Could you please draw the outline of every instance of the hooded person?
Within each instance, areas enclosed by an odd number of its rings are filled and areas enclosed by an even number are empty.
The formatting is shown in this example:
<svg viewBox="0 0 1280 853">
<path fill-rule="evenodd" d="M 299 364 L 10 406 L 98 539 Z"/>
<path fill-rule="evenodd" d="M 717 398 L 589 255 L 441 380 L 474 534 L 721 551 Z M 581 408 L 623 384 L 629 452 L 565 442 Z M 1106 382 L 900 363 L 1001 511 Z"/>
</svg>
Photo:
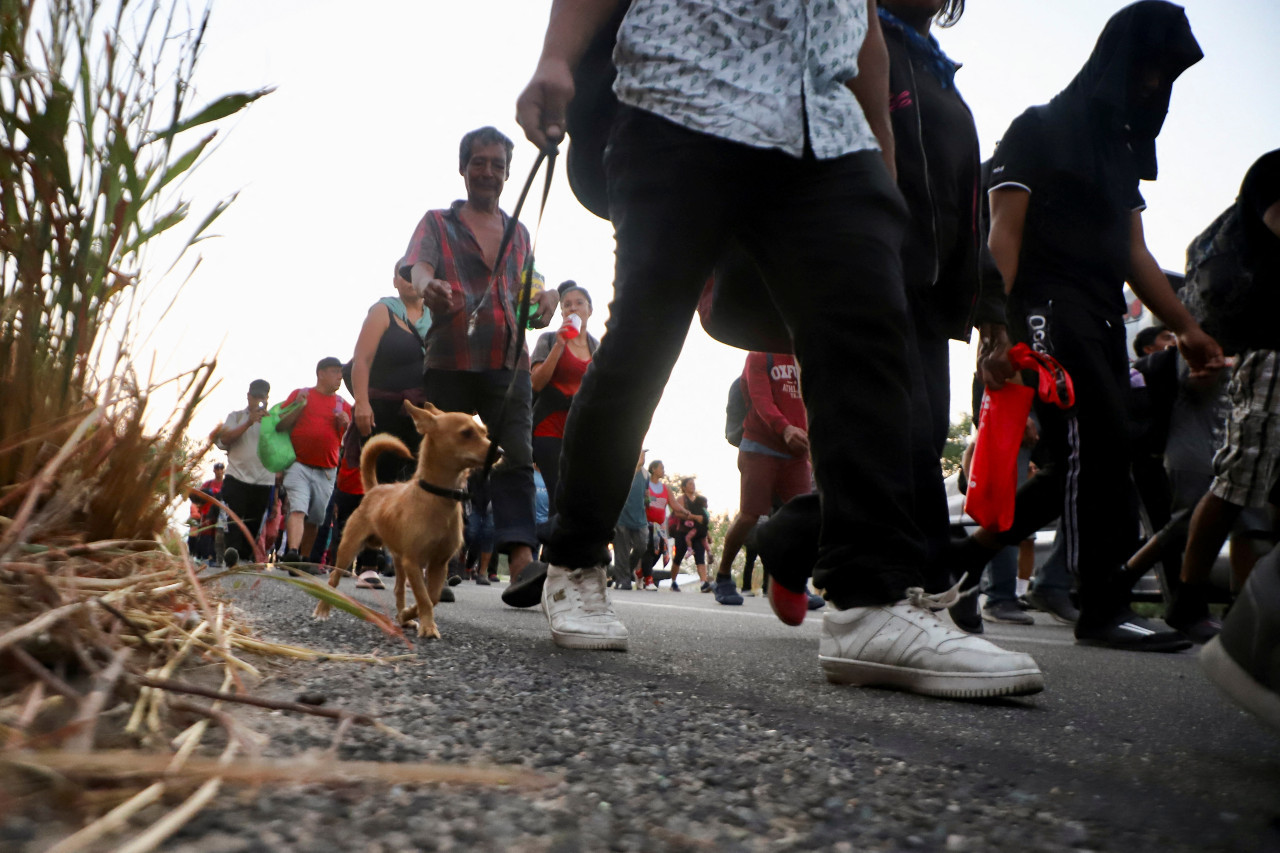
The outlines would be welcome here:
<svg viewBox="0 0 1280 853">
<path fill-rule="evenodd" d="M 989 191 L 991 222 L 989 246 L 1009 295 L 1010 335 L 1059 360 L 1073 378 L 1077 403 L 1068 411 L 1037 403 L 1045 465 L 1019 489 L 1013 528 L 1004 532 L 980 530 L 957 551 L 956 563 L 972 577 L 999 547 L 1017 543 L 1061 514 L 1068 566 L 1078 580 L 1080 615 L 1075 631 L 1077 642 L 1138 650 L 1173 651 L 1190 645 L 1185 637 L 1139 617 L 1129 608 L 1129 578 L 1121 569 L 1138 544 L 1137 501 L 1129 475 L 1128 423 L 1129 372 L 1124 322 L 1126 280 L 1143 303 L 1173 332 L 1193 372 L 1219 369 L 1223 352 L 1181 305 L 1145 243 L 1139 182 L 1156 178 L 1156 140 L 1168 109 L 1174 80 L 1202 56 L 1182 8 L 1162 0 L 1143 0 L 1119 11 L 1108 21 L 1090 57 L 1071 83 L 1046 105 L 1032 107 L 1015 119 L 997 147 L 992 163 Z"/>
</svg>

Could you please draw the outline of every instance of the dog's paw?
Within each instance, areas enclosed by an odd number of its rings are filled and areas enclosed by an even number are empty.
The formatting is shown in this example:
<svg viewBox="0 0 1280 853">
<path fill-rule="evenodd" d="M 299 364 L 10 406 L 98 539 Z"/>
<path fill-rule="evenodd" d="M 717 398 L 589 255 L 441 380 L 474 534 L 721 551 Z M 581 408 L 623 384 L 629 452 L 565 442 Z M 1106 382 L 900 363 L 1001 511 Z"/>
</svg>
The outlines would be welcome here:
<svg viewBox="0 0 1280 853">
<path fill-rule="evenodd" d="M 313 613 L 313 619 L 320 621 L 328 620 L 330 614 L 330 610 L 329 606 L 323 603 L 318 603 Z"/>
<path fill-rule="evenodd" d="M 412 624 L 417 624 L 417 607 L 405 607 L 398 611 L 397 619 L 402 626 L 407 627 Z"/>
<path fill-rule="evenodd" d="M 441 639 L 441 635 L 438 629 L 434 624 L 428 623 L 421 623 L 418 627 L 418 637 L 429 639 Z"/>
</svg>

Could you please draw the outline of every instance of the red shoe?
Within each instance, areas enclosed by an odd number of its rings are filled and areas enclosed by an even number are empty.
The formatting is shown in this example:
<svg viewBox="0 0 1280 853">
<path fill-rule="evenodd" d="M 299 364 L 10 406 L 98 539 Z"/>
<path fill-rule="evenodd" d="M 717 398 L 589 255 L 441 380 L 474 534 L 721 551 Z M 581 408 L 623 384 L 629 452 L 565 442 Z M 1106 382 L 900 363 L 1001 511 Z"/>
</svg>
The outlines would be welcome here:
<svg viewBox="0 0 1280 853">
<path fill-rule="evenodd" d="M 802 624 L 808 612 L 809 598 L 807 592 L 792 592 L 774 580 L 769 583 L 768 598 L 772 609 L 776 616 L 785 624 L 791 626 L 798 626 Z"/>
</svg>

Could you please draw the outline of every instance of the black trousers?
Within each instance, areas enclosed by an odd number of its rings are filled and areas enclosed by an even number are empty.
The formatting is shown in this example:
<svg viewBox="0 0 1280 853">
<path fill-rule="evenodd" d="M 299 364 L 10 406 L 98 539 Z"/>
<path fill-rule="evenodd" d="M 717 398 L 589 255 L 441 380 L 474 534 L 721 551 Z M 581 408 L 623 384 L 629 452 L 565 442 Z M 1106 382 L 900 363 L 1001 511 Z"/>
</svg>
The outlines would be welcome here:
<svg viewBox="0 0 1280 853">
<path fill-rule="evenodd" d="M 1076 395 L 1075 405 L 1069 412 L 1036 400 L 1041 437 L 1036 456 L 1046 464 L 1018 490 L 1014 526 L 999 537 L 1004 545 L 1016 544 L 1061 515 L 1067 568 L 1078 578 L 1082 621 L 1104 620 L 1127 600 L 1127 590 L 1121 588 L 1123 564 L 1137 547 L 1139 537 L 1136 496 L 1130 475 L 1129 376 L 1124 324 L 1119 316 L 1108 319 L 1060 300 L 1026 310 L 1026 338 L 1032 346 L 1055 357 L 1071 375 Z"/>
<path fill-rule="evenodd" d="M 559 478 L 559 470 L 563 444 L 563 439 L 559 437 L 535 436 L 532 439 L 532 449 L 533 459 L 542 474 L 549 498 L 549 515 L 554 515 L 556 511 L 555 496 Z"/>
<path fill-rule="evenodd" d="M 913 345 L 910 350 L 912 403 L 911 420 L 912 476 L 915 517 L 924 537 L 927 553 L 924 571 L 926 590 L 937 592 L 945 589 L 952 583 L 950 568 L 945 559 L 950 541 L 950 522 L 941 459 L 950 424 L 950 388 L 949 341 L 923 331 L 913 309 Z"/>
<path fill-rule="evenodd" d="M 800 368 L 823 525 L 814 579 L 840 608 L 901 600 L 906 587 L 920 585 L 925 545 L 912 513 L 906 304 L 899 251 L 907 210 L 877 151 L 865 151 L 829 160 L 794 157 L 693 132 L 645 112 L 624 107 L 615 121 L 605 159 L 611 214 L 617 241 L 615 294 L 606 331 L 568 416 L 553 523 L 543 557 L 569 568 L 606 565 L 608 543 L 630 487 L 636 457 L 686 334 L 702 289 L 718 259 L 735 243 L 756 262 L 792 338 Z"/>
<path fill-rule="evenodd" d="M 272 485 L 256 485 L 245 483 L 227 474 L 223 481 L 221 500 L 243 521 L 256 543 L 262 520 L 270 502 Z M 229 521 L 225 542 L 228 548 L 235 548 L 242 560 L 252 559 L 253 547 L 235 523 Z"/>
<path fill-rule="evenodd" d="M 488 488 L 494 516 L 496 550 L 506 554 L 516 545 L 524 544 L 536 549 L 538 542 L 535 530 L 535 492 L 533 479 L 531 386 L 528 371 L 520 371 L 516 377 L 514 397 L 507 406 L 504 423 L 498 424 L 499 414 L 512 374 L 510 370 L 468 371 L 429 369 L 424 374 L 425 391 L 429 401 L 443 411 L 460 411 L 477 414 L 490 432 L 489 439 L 498 442 L 504 453 L 503 463 L 492 471 Z"/>
<path fill-rule="evenodd" d="M 395 436 L 405 443 L 414 458 L 407 460 L 385 452 L 378 458 L 376 466 L 378 483 L 404 482 L 412 477 L 417 465 L 416 459 L 420 444 L 421 438 L 411 417 L 405 412 L 401 401 L 373 399 L 369 403 L 374 415 L 375 423 L 373 434 L 387 433 Z"/>
</svg>

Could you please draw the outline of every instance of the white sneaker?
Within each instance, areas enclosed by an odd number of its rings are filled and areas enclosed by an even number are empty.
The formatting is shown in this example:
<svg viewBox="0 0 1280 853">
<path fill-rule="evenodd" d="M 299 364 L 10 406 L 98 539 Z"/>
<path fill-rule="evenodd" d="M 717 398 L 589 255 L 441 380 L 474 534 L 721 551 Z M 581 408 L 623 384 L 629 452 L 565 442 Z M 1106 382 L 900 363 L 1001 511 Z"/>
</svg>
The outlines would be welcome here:
<svg viewBox="0 0 1280 853">
<path fill-rule="evenodd" d="M 1044 676 L 1030 655 L 1001 649 L 992 643 L 945 625 L 931 611 L 936 606 L 946 607 L 945 596 L 927 596 L 920 588 L 911 588 L 907 599 L 892 605 L 853 608 L 825 613 L 818 659 L 830 683 L 890 687 L 920 694 L 948 698 L 980 698 L 1033 694 L 1044 690 Z"/>
<path fill-rule="evenodd" d="M 611 607 L 605 587 L 606 570 L 602 567 L 571 570 L 553 565 L 548 569 L 542 595 L 542 605 L 550 624 L 553 641 L 561 647 L 575 649 L 627 650 L 628 632 Z"/>
</svg>

